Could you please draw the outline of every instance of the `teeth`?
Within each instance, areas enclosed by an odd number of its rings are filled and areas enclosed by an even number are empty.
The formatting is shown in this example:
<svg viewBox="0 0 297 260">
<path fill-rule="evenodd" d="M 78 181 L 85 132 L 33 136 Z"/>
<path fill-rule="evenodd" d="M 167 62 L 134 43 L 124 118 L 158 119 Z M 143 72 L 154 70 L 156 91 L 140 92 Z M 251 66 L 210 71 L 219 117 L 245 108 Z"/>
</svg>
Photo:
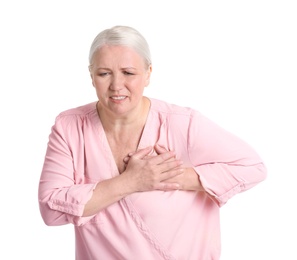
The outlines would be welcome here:
<svg viewBox="0 0 297 260">
<path fill-rule="evenodd" d="M 122 100 L 126 97 L 124 96 L 118 96 L 116 97 L 110 97 L 113 99 L 118 100 Z"/>
</svg>

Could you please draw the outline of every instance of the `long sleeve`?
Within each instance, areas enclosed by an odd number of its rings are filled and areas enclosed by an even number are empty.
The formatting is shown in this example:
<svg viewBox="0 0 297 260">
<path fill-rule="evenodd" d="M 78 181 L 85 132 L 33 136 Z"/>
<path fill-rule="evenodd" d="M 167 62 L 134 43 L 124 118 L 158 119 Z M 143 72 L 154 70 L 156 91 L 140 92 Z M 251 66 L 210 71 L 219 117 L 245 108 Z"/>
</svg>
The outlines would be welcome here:
<svg viewBox="0 0 297 260">
<path fill-rule="evenodd" d="M 39 186 L 39 203 L 42 216 L 46 224 L 53 225 L 74 224 L 77 258 L 83 259 L 219 259 L 221 249 L 219 207 L 223 205 L 233 196 L 254 186 L 266 178 L 266 169 L 261 159 L 254 149 L 239 138 L 220 127 L 193 109 L 178 106 L 151 98 L 151 107 L 139 145 L 140 149 L 157 143 L 166 149 L 175 151 L 177 157 L 183 161 L 185 167 L 193 167 L 197 173 L 206 192 L 199 192 L 178 190 L 165 192 L 161 191 L 138 192 L 131 194 L 94 215 L 90 217 L 82 217 L 84 206 L 92 196 L 94 188 L 100 181 L 114 177 L 119 173 L 102 125 L 97 113 L 95 102 L 63 112 L 57 118 L 50 135 Z"/>
<path fill-rule="evenodd" d="M 227 131 L 216 124 L 199 113 L 195 112 L 190 120 L 188 146 L 190 159 L 194 166 L 195 170 L 198 174 L 201 182 L 204 188 L 211 196 L 219 206 L 223 205 L 232 197 L 236 194 L 249 189 L 265 179 L 266 177 L 266 168 L 262 160 L 252 147 L 236 136 Z"/>
<path fill-rule="evenodd" d="M 80 225 L 89 219 L 87 218 L 80 218 L 83 212 L 84 206 L 91 197 L 96 184 L 97 183 L 91 183 L 87 184 L 79 183 L 79 168 L 84 168 L 76 165 L 75 157 L 83 158 L 83 154 L 78 154 L 79 152 L 74 149 L 77 145 L 73 145 L 76 143 L 83 142 L 78 123 L 74 124 L 78 127 L 67 127 L 73 118 L 64 118 L 58 117 L 53 127 L 50 135 L 39 185 L 38 195 L 40 210 L 44 222 L 48 225 L 61 225 L 69 223 Z M 69 140 L 71 140 L 72 144 L 73 148 L 69 145 Z"/>
</svg>

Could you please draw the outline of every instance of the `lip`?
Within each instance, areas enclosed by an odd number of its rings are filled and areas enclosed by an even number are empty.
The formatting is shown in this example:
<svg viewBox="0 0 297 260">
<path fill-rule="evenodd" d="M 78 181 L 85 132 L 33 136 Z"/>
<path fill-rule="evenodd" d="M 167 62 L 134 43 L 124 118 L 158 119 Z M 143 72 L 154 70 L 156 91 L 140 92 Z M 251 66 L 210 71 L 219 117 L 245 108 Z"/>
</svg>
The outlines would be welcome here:
<svg viewBox="0 0 297 260">
<path fill-rule="evenodd" d="M 109 98 L 116 100 L 122 100 L 126 98 L 127 96 L 122 95 L 118 95 L 116 96 L 112 96 Z"/>
<path fill-rule="evenodd" d="M 124 95 L 117 95 L 115 96 L 111 96 L 110 98 L 113 102 L 117 102 L 118 103 L 123 101 L 128 97 Z"/>
</svg>

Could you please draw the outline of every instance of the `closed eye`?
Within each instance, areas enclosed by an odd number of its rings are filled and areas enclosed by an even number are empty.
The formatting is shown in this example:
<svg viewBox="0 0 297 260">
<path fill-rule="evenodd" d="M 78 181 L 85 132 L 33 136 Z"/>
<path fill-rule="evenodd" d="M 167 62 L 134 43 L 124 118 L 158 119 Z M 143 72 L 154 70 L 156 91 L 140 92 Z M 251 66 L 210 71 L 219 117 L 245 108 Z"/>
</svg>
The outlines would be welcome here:
<svg viewBox="0 0 297 260">
<path fill-rule="evenodd" d="M 135 75 L 133 73 L 126 71 L 124 71 L 123 74 L 126 75 Z"/>
<path fill-rule="evenodd" d="M 102 77 L 106 76 L 110 74 L 109 72 L 104 72 L 97 74 L 101 77 Z"/>
</svg>

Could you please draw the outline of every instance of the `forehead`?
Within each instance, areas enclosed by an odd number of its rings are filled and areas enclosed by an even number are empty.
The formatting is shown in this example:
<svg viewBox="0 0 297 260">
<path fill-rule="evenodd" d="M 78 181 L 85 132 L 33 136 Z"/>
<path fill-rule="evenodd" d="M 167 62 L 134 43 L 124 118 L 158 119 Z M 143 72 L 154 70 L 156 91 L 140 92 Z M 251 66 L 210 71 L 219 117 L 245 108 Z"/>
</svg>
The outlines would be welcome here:
<svg viewBox="0 0 297 260">
<path fill-rule="evenodd" d="M 105 63 L 109 64 L 114 63 L 125 63 L 130 64 L 128 63 L 139 64 L 144 64 L 144 59 L 133 49 L 131 47 L 123 46 L 104 45 L 98 50 L 96 52 L 94 56 L 94 63 Z"/>
</svg>

